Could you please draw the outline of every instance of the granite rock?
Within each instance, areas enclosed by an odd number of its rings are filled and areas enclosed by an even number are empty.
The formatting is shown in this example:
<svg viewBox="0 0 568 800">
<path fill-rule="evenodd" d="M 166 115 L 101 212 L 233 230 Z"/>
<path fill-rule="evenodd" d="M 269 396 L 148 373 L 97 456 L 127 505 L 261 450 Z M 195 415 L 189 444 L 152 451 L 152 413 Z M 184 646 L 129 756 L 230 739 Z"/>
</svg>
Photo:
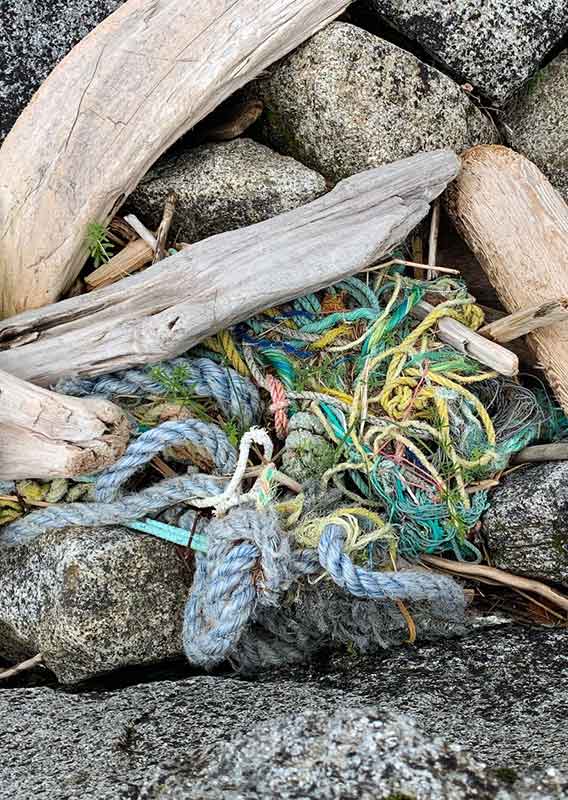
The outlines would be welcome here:
<svg viewBox="0 0 568 800">
<path fill-rule="evenodd" d="M 471 101 L 463 90 L 449 78 L 398 47 L 348 23 L 332 23 L 267 72 L 266 76 L 246 87 L 245 96 L 261 99 L 266 110 L 256 126 L 258 135 L 277 150 L 293 157 L 335 181 L 361 171 L 413 155 L 417 152 L 447 147 L 459 152 L 474 144 L 494 141 L 495 132 L 492 125 Z"/>
<path fill-rule="evenodd" d="M 0 682 L 0 715 L 3 737 L 0 786 L 9 787 L 11 800 L 73 800 L 87 797 L 94 800 L 119 800 L 139 797 L 141 786 L 155 777 L 157 767 L 179 757 L 180 770 L 165 766 L 159 770 L 163 778 L 179 773 L 185 783 L 215 764 L 226 743 L 249 737 L 255 725 L 303 712 L 319 711 L 330 717 L 341 711 L 375 705 L 383 712 L 412 715 L 430 742 L 441 735 L 513 781 L 527 770 L 562 768 L 562 779 L 567 780 L 565 757 L 568 740 L 566 725 L 568 658 L 568 631 L 522 628 L 505 625 L 439 644 L 400 649 L 381 657 L 335 656 L 308 667 L 281 670 L 252 681 L 225 675 L 192 675 L 187 665 L 181 664 L 177 673 L 158 671 L 153 682 L 126 686 L 127 678 L 114 675 L 80 693 L 49 687 L 10 688 Z M 137 669 L 135 680 L 151 680 L 150 667 L 142 679 Z"/>
<path fill-rule="evenodd" d="M 325 192 L 326 186 L 322 176 L 291 158 L 277 154 L 264 145 L 242 137 L 229 142 L 206 144 L 161 160 L 143 180 L 129 201 L 134 210 L 154 229 L 159 225 L 168 191 L 176 191 L 177 203 L 173 226 L 178 241 L 194 242 L 215 234 L 253 224 L 307 203 Z"/>
<path fill-rule="evenodd" d="M 79 528 L 48 532 L 29 544 L 0 548 L 0 657 L 16 662 L 40 652 L 47 667 L 64 683 L 74 683 L 131 664 L 156 662 L 182 653 L 181 635 L 182 615 L 191 579 L 188 571 L 172 546 L 151 537 L 132 533 L 120 528 L 105 527 L 98 530 Z"/>
<path fill-rule="evenodd" d="M 430 739 L 409 718 L 381 712 L 375 707 L 338 710 L 331 715 L 325 711 L 312 710 L 293 716 L 280 718 L 260 726 L 211 752 L 211 763 L 197 776 L 188 776 L 183 763 L 161 771 L 139 796 L 145 800 L 256 800 L 307 798 L 314 800 L 366 800 L 413 798 L 420 800 L 481 798 L 496 799 L 560 797 L 568 785 L 554 773 L 520 782 L 518 789 L 497 776 L 456 745 L 449 745 L 439 738 Z"/>
<path fill-rule="evenodd" d="M 504 110 L 503 121 L 509 143 L 513 148 L 527 157 L 538 166 L 568 202 L 568 50 L 565 50 L 546 66 L 530 81 Z"/>
<path fill-rule="evenodd" d="M 494 566 L 522 575 L 557 582 L 568 587 L 568 462 L 556 462 L 527 467 L 513 472 L 506 476 L 499 487 L 492 493 L 490 507 L 483 519 L 483 531 Z"/>
<path fill-rule="evenodd" d="M 469 83 L 495 103 L 501 104 L 536 71 L 550 49 L 554 47 L 568 31 L 568 0 L 485 0 L 479 3 L 468 0 L 369 0 L 370 6 L 380 15 L 409 38 L 414 40 L 460 81 Z"/>
<path fill-rule="evenodd" d="M 124 0 L 2 0 L 0 15 L 0 143 L 5 137 L 17 118 L 36 90 L 62 58 L 101 21 L 123 4 Z"/>
</svg>

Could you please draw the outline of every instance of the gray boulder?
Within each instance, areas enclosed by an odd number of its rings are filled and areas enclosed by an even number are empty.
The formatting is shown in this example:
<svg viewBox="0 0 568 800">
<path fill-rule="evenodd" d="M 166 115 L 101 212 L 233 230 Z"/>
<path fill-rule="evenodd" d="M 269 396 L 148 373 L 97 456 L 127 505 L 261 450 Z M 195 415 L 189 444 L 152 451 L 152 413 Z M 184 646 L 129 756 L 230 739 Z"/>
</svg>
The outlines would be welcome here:
<svg viewBox="0 0 568 800">
<path fill-rule="evenodd" d="M 49 532 L 27 545 L 0 548 L 0 657 L 16 662 L 40 652 L 47 667 L 64 683 L 74 683 L 128 664 L 150 663 L 177 656 L 182 653 L 181 636 L 182 615 L 190 582 L 188 571 L 172 546 L 148 536 L 130 533 L 124 529 L 108 527 L 103 529 L 78 528 Z"/>
<path fill-rule="evenodd" d="M 0 144 L 19 115 L 34 93 L 56 65 L 70 50 L 100 22 L 118 8 L 125 0 L 2 0 L 0 18 Z"/>
<path fill-rule="evenodd" d="M 558 462 L 524 468 L 506 476 L 499 487 L 492 493 L 490 507 L 483 519 L 483 531 L 494 566 L 522 575 L 557 582 L 568 586 L 568 462 Z"/>
<path fill-rule="evenodd" d="M 534 162 L 544 173 L 568 202 L 568 152 L 566 132 L 568 128 L 568 50 L 565 50 L 538 73 L 506 108 L 503 117 L 506 133 L 511 146 Z"/>
<path fill-rule="evenodd" d="M 415 40 L 460 81 L 469 83 L 495 103 L 501 104 L 536 71 L 549 50 L 568 32 L 568 0 L 485 0 L 479 3 L 468 0 L 370 0 L 371 7 L 406 36 Z"/>
<path fill-rule="evenodd" d="M 298 715 L 274 720 L 210 751 L 211 763 L 196 776 L 188 775 L 183 763 L 160 772 L 139 796 L 147 800 L 257 800 L 309 798 L 313 800 L 365 800 L 415 798 L 464 800 L 470 798 L 510 800 L 524 798 L 562 797 L 561 790 L 568 789 L 568 783 L 561 782 L 554 773 L 540 779 L 544 791 L 532 780 L 520 783 L 519 790 L 506 784 L 458 746 L 446 744 L 442 739 L 428 737 L 408 718 L 369 708 L 339 709 L 332 714 L 322 710 L 311 710 Z"/>
<path fill-rule="evenodd" d="M 465 638 L 422 647 L 405 647 L 383 657 L 365 658 L 346 654 L 323 660 L 318 664 L 277 671 L 252 681 L 225 675 L 191 675 L 187 667 L 180 667 L 177 680 L 171 680 L 173 673 L 136 672 L 134 680 L 155 681 L 125 686 L 127 676 L 108 676 L 103 686 L 75 694 L 52 687 L 9 688 L 0 681 L 0 716 L 3 736 L 0 786 L 9 787 L 11 800 L 77 800 L 119 800 L 139 797 L 141 787 L 148 779 L 154 792 L 156 767 L 179 757 L 180 768 L 161 767 L 161 780 L 179 784 L 202 774 L 202 788 L 209 779 L 206 769 L 216 770 L 218 758 L 227 754 L 224 743 L 254 741 L 263 750 L 254 726 L 279 719 L 304 712 L 321 712 L 329 718 L 341 711 L 375 705 L 383 712 L 413 716 L 430 743 L 439 737 L 450 740 L 517 785 L 525 771 L 559 767 L 566 781 L 566 683 L 568 631 L 500 626 Z M 303 787 L 314 766 L 307 760 L 304 770 L 294 752 L 310 754 L 309 732 L 307 724 L 300 738 L 283 742 L 280 763 L 288 751 Z M 371 748 L 377 731 L 372 719 L 360 729 Z M 353 757 L 345 746 L 342 760 L 352 775 Z M 389 738 L 393 752 L 399 756 L 398 735 Z M 323 734 L 318 722 L 312 733 L 321 743 Z M 422 761 L 418 769 L 429 782 L 427 769 Z M 333 798 L 331 781 L 322 784 Z M 457 768 L 451 759 L 446 766 L 451 773 Z M 408 763 L 404 770 L 410 780 L 413 770 Z M 472 780 L 470 797 L 476 797 Z M 365 772 L 371 766 L 365 757 Z M 416 793 L 422 798 L 437 796 Z"/>
<path fill-rule="evenodd" d="M 236 139 L 230 142 L 206 144 L 180 154 L 162 159 L 143 180 L 128 202 L 153 229 L 159 224 L 168 191 L 175 191 L 178 198 L 173 226 L 178 241 L 194 242 L 215 234 L 253 224 L 305 204 L 325 192 L 326 187 L 324 178 L 291 158 L 280 155 L 249 139 Z"/>
<path fill-rule="evenodd" d="M 350 24 L 332 23 L 278 64 L 245 90 L 246 96 L 262 99 L 266 110 L 257 124 L 260 136 L 278 151 L 290 155 L 335 181 L 364 170 L 436 148 L 449 148 L 459 152 L 474 144 L 494 141 L 495 132 L 491 124 L 470 100 L 465 92 L 449 78 L 398 47 Z"/>
</svg>

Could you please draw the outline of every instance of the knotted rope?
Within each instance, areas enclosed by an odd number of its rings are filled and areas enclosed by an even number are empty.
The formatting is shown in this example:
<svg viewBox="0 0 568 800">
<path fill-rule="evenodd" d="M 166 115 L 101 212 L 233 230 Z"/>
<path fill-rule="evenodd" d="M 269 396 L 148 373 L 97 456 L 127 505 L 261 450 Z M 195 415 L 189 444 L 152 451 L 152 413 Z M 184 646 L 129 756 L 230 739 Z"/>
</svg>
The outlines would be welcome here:
<svg viewBox="0 0 568 800">
<path fill-rule="evenodd" d="M 446 621 L 462 622 L 465 606 L 463 590 L 451 579 L 440 575 L 418 572 L 385 573 L 373 571 L 357 566 L 344 551 L 344 529 L 338 525 L 328 525 L 324 530 L 317 550 L 293 551 L 289 537 L 283 535 L 275 513 L 247 508 L 233 509 L 225 518 L 213 520 L 207 530 L 209 545 L 206 555 L 196 554 L 196 568 L 193 585 L 184 616 L 183 638 L 186 655 L 193 665 L 209 668 L 229 658 L 239 659 L 238 652 L 240 639 L 264 607 L 279 608 L 283 595 L 296 582 L 305 577 L 325 571 L 337 585 L 352 596 L 369 600 L 427 602 L 444 610 Z M 272 647 L 271 664 L 277 663 L 277 651 Z M 248 668 L 261 667 L 252 663 L 250 650 L 247 659 Z M 280 664 L 290 655 L 285 647 Z"/>
</svg>

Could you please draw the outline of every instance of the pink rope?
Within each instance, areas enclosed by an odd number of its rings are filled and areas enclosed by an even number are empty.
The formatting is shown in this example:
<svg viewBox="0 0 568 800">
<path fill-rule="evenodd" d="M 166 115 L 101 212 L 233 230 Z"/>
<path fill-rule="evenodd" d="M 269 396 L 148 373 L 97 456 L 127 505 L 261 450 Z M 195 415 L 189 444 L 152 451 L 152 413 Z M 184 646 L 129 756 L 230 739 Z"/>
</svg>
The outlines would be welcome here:
<svg viewBox="0 0 568 800">
<path fill-rule="evenodd" d="M 270 406 L 270 410 L 274 415 L 276 436 L 280 439 L 285 439 L 288 431 L 288 420 L 287 409 L 289 405 L 289 401 L 286 395 L 285 387 L 279 379 L 270 374 L 265 377 L 266 388 L 270 394 L 272 402 Z"/>
</svg>

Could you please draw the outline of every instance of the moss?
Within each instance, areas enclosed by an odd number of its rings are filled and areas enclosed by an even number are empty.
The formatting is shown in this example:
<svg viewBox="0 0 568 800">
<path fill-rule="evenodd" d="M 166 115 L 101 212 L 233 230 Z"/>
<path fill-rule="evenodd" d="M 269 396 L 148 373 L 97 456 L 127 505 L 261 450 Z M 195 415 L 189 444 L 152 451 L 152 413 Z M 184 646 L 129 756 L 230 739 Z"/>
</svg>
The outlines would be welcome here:
<svg viewBox="0 0 568 800">
<path fill-rule="evenodd" d="M 384 800 L 416 800 L 415 796 L 397 792 L 392 794 L 391 794 L 384 798 Z"/>
<path fill-rule="evenodd" d="M 518 780 L 519 776 L 516 770 L 510 767 L 499 767 L 494 770 L 495 777 L 503 783 L 510 785 L 514 784 Z"/>
</svg>

